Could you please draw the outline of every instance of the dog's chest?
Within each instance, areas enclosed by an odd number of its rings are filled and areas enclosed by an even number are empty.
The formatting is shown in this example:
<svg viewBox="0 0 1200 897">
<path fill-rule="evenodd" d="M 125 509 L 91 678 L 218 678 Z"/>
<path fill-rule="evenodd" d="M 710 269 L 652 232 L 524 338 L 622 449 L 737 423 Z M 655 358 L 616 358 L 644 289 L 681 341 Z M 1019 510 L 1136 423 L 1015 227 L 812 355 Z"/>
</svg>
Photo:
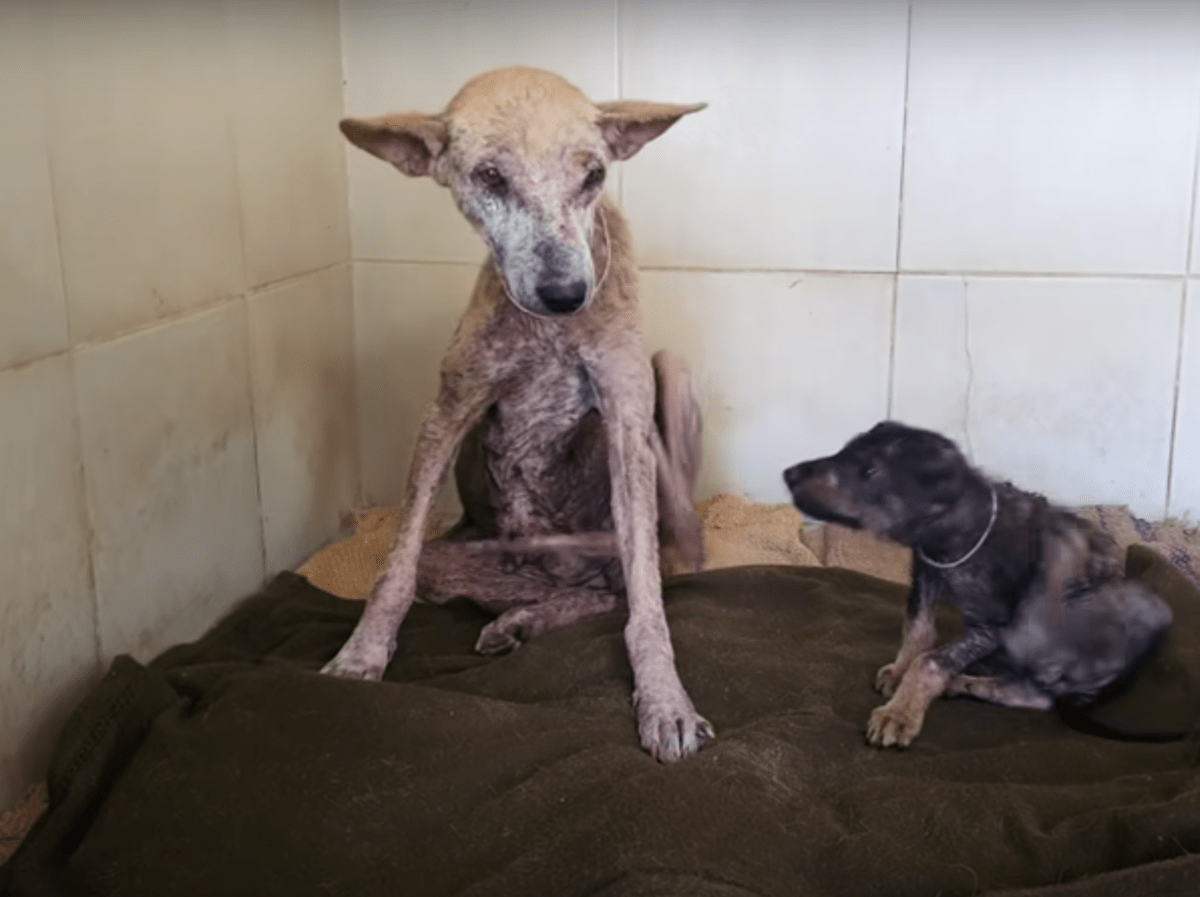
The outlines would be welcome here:
<svg viewBox="0 0 1200 897">
<path fill-rule="evenodd" d="M 486 417 L 483 441 L 491 489 L 502 532 L 521 533 L 551 531 L 574 525 L 580 521 L 561 519 L 566 508 L 575 505 L 571 494 L 599 479 L 607 487 L 602 434 L 594 416 L 585 420 L 596 405 L 595 389 L 582 362 L 569 352 L 541 354 L 495 404 Z"/>
</svg>

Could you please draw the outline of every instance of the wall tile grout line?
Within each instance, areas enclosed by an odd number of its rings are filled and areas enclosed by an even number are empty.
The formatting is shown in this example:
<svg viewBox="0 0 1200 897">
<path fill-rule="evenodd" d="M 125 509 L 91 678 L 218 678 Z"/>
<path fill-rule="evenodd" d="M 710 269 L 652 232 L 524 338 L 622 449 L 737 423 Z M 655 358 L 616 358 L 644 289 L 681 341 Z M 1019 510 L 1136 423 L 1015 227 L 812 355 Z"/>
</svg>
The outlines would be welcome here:
<svg viewBox="0 0 1200 897">
<path fill-rule="evenodd" d="M 893 415 L 895 384 L 895 367 L 899 296 L 899 276 L 901 269 L 901 256 L 904 214 L 904 197 L 906 150 L 908 141 L 908 112 L 911 75 L 912 49 L 913 1 L 909 0 L 907 12 L 906 45 L 902 116 L 900 138 L 900 153 L 898 177 L 896 245 L 890 328 L 886 417 L 890 419 Z"/>
<path fill-rule="evenodd" d="M 1176 367 L 1170 429 L 1169 433 L 1167 477 L 1163 516 L 1165 520 L 1170 512 L 1173 495 L 1178 427 L 1182 386 L 1183 363 L 1186 344 L 1187 307 L 1189 302 L 1191 289 L 1188 276 L 1196 249 L 1197 216 L 1200 212 L 1198 205 L 1200 201 L 1200 115 L 1198 113 L 1192 179 L 1191 212 L 1183 268 L 1184 273 L 1180 301 L 1179 328 L 1176 350 Z"/>
</svg>

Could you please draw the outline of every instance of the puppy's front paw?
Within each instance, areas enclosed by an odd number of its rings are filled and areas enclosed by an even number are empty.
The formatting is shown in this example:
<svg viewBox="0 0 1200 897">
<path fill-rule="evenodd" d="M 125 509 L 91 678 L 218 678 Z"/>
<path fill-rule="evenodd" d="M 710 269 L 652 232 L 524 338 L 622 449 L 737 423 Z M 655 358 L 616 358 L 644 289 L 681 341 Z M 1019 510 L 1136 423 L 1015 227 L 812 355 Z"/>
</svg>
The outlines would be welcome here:
<svg viewBox="0 0 1200 897">
<path fill-rule="evenodd" d="M 695 712 L 686 696 L 679 702 L 643 700 L 636 697 L 639 736 L 642 746 L 656 759 L 662 762 L 672 762 L 696 753 L 715 737 L 714 729 L 708 721 Z"/>
<path fill-rule="evenodd" d="M 381 679 L 390 659 L 389 645 L 378 645 L 357 641 L 352 638 L 342 648 L 335 657 L 320 670 L 322 674 L 331 675 L 343 678 L 377 681 Z"/>
<path fill-rule="evenodd" d="M 917 735 L 922 727 L 924 714 L 913 710 L 909 707 L 899 706 L 893 701 L 874 709 L 869 718 L 867 728 L 867 742 L 876 747 L 907 747 Z"/>
<path fill-rule="evenodd" d="M 875 678 L 875 689 L 887 698 L 892 697 L 902 677 L 903 671 L 899 670 L 895 663 L 889 663 L 879 669 Z"/>
</svg>

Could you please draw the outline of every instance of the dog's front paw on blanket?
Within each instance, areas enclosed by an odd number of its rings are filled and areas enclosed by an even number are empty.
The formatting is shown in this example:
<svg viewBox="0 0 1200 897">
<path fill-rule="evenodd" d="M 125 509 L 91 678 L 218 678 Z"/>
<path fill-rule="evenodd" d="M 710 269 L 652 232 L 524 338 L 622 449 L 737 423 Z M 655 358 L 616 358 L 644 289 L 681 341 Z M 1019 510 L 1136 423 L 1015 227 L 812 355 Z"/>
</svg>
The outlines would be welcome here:
<svg viewBox="0 0 1200 897">
<path fill-rule="evenodd" d="M 867 728 L 867 742 L 877 747 L 907 747 L 920 731 L 923 724 L 924 712 L 908 703 L 901 704 L 893 700 L 875 709 L 869 717 Z"/>
<path fill-rule="evenodd" d="M 379 645 L 358 641 L 352 638 L 342 648 L 335 657 L 322 667 L 320 673 L 344 678 L 377 681 L 381 679 L 390 659 L 389 645 Z"/>
<path fill-rule="evenodd" d="M 715 731 L 708 721 L 695 712 L 686 696 L 676 703 L 663 700 L 642 699 L 635 695 L 639 735 L 642 746 L 656 759 L 662 762 L 673 762 L 698 752 L 702 747 L 715 738 Z"/>
</svg>

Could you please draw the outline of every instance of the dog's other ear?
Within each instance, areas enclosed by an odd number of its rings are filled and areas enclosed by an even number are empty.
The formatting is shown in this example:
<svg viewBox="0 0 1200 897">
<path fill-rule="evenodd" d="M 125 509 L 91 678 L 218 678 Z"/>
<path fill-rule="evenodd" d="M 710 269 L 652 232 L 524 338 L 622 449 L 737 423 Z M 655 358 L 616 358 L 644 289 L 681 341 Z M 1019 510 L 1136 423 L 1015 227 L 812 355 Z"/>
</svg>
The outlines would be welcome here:
<svg viewBox="0 0 1200 897">
<path fill-rule="evenodd" d="M 632 100 L 618 100 L 598 103 L 597 107 L 601 113 L 598 124 L 613 157 L 622 161 L 633 156 L 647 143 L 660 135 L 684 115 L 706 108 L 706 103 L 684 105 Z"/>
<path fill-rule="evenodd" d="M 392 164 L 405 174 L 416 177 L 430 175 L 434 160 L 446 146 L 448 135 L 445 123 L 438 117 L 415 113 L 402 113 L 373 118 L 345 118 L 338 124 L 341 131 L 350 142 L 362 149 Z"/>
</svg>

